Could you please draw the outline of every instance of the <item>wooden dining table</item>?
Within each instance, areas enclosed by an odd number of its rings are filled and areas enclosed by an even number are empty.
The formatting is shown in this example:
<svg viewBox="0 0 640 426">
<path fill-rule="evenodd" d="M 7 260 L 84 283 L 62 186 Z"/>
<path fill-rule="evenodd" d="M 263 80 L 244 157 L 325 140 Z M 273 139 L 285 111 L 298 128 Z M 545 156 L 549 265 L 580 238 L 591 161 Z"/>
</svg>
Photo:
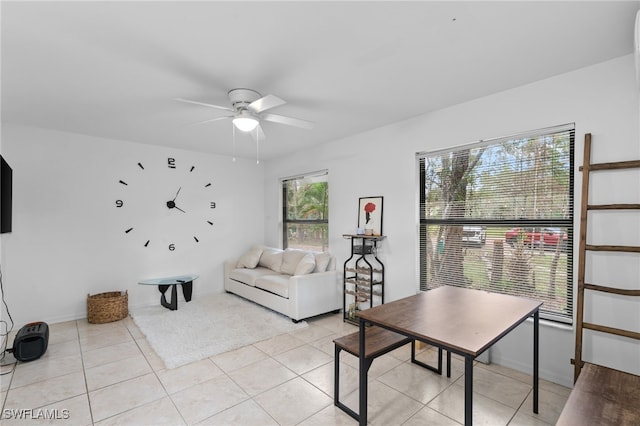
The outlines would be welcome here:
<svg viewBox="0 0 640 426">
<path fill-rule="evenodd" d="M 434 289 L 365 310 L 359 312 L 359 355 L 359 425 L 367 425 L 367 416 L 368 386 L 365 353 L 365 326 L 376 325 L 462 356 L 465 364 L 464 373 L 465 408 L 464 425 L 472 425 L 473 390 L 473 364 L 475 359 L 512 330 L 530 317 L 533 317 L 533 412 L 538 414 L 539 309 L 543 302 L 526 298 L 479 290 L 447 286 Z"/>
</svg>

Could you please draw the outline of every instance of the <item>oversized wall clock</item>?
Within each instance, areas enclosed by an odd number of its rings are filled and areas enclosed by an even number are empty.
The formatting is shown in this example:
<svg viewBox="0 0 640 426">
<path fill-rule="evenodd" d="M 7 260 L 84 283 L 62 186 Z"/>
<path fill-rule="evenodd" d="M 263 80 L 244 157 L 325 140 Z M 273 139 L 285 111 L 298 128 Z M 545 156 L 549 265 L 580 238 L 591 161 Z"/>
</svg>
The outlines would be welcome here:
<svg viewBox="0 0 640 426">
<path fill-rule="evenodd" d="M 202 173 L 194 164 L 180 164 L 175 158 L 169 157 L 160 164 L 156 162 L 139 162 L 133 166 L 133 170 L 117 181 L 122 195 L 114 202 L 115 208 L 123 212 L 128 211 L 131 222 L 121 229 L 128 239 L 144 247 L 160 247 L 171 252 L 191 245 L 200 243 L 202 239 L 211 235 L 211 231 L 214 226 L 214 212 L 217 206 L 213 198 L 213 180 Z"/>
</svg>

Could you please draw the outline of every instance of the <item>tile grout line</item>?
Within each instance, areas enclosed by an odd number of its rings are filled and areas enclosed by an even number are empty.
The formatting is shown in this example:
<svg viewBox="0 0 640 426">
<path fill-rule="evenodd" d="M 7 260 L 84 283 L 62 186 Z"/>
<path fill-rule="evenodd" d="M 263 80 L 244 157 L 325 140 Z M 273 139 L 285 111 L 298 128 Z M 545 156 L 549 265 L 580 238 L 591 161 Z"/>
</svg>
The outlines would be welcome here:
<svg viewBox="0 0 640 426">
<path fill-rule="evenodd" d="M 533 388 L 527 392 L 527 393 L 525 397 L 519 405 L 516 410 L 507 423 L 507 425 L 511 424 L 511 423 L 518 414 L 519 413 L 521 408 L 523 408 L 524 405 L 526 401 L 529 396 L 533 392 Z"/>
<path fill-rule="evenodd" d="M 125 326 L 129 332 L 134 342 L 147 363 L 152 372 L 162 387 L 166 395 L 156 400 L 150 401 L 138 407 L 135 407 L 127 411 L 135 410 L 136 409 L 155 402 L 163 398 L 168 398 L 174 408 L 186 426 L 188 423 L 184 417 L 182 413 L 176 405 L 171 395 L 166 388 L 164 384 L 158 375 L 158 371 L 152 366 L 147 356 L 142 349 L 138 343 L 138 339 L 132 333 L 128 326 Z M 132 321 L 134 320 L 130 317 L 129 317 Z"/>
<path fill-rule="evenodd" d="M 84 380 L 86 396 L 88 406 L 91 425 L 94 425 L 94 420 L 92 407 L 89 392 L 84 361 L 84 352 L 82 349 L 82 345 L 80 341 L 80 332 L 78 326 L 78 320 L 74 321 L 80 354 L 80 358 L 82 367 L 82 371 Z"/>
<path fill-rule="evenodd" d="M 207 418 L 209 419 L 218 415 L 230 409 L 248 401 L 251 401 L 261 408 L 276 424 L 281 424 L 266 409 L 254 398 L 272 390 L 286 383 L 288 383 L 298 378 L 309 384 L 332 400 L 331 396 L 326 394 L 323 390 L 319 388 L 314 384 L 305 379 L 302 375 L 292 370 L 277 359 L 275 357 L 292 350 L 309 345 L 315 349 L 320 350 L 312 345 L 313 342 L 309 342 L 303 341 L 304 345 L 297 346 L 286 351 L 271 355 L 263 351 L 254 344 L 250 344 L 271 359 L 296 375 L 296 376 L 261 392 L 255 395 L 251 395 L 247 393 L 248 399 L 225 409 Z M 209 357 L 210 360 L 235 384 L 246 393 L 246 391 L 225 371 L 221 368 Z M 328 407 L 324 407 L 299 422 L 300 423 L 316 415 Z M 316 367 L 310 371 L 324 366 L 332 361 L 327 361 L 329 362 Z M 243 367 L 254 364 L 260 361 L 255 361 Z M 284 334 L 288 334 L 295 338 L 296 336 L 289 332 Z M 316 341 L 321 340 L 322 338 L 315 340 Z M 325 328 L 325 330 L 332 331 L 326 328 Z"/>
<path fill-rule="evenodd" d="M 9 393 L 10 388 L 11 390 L 11 385 L 17 364 L 17 359 L 13 364 L 11 371 L 8 385 L 3 398 L 1 406 L 2 406 L 2 415 L 0 415 L 1 420 L 4 416 L 4 412 L 6 401 L 8 397 Z M 5 373 L 6 376 L 10 373 Z M 10 364 L 5 364 L 8 365 Z"/>
<path fill-rule="evenodd" d="M 243 400 L 212 415 L 202 420 L 197 423 L 201 423 L 218 415 L 222 413 L 238 406 L 248 401 L 252 401 L 260 406 L 257 402 L 253 400 L 253 397 L 246 392 L 228 373 L 227 371 L 223 370 L 220 366 L 216 364 L 212 357 L 208 357 L 209 360 L 233 383 L 247 395 L 247 399 Z M 249 365 L 253 364 L 259 361 L 255 361 L 249 364 Z M 270 414 L 266 411 L 265 409 L 265 413 Z"/>
<path fill-rule="evenodd" d="M 84 353 L 81 346 L 81 356 L 83 367 L 83 372 L 85 379 L 85 386 L 87 390 L 87 398 L 89 403 L 89 407 L 91 418 L 92 424 L 95 424 L 91 402 L 90 394 L 86 377 L 86 370 L 84 364 Z M 156 373 L 155 372 L 146 357 L 144 353 L 137 343 L 137 341 L 133 335 L 130 329 L 125 325 L 121 326 L 124 328 L 131 338 L 150 368 L 152 372 Z M 118 382 L 110 384 L 101 388 L 95 389 L 95 391 L 106 388 L 113 385 L 125 382 L 129 380 L 144 376 L 137 376 Z M 99 421 L 103 421 L 114 417 L 135 409 L 139 407 L 134 407 L 119 413 L 114 414 L 103 419 Z M 113 363 L 119 363 L 124 360 L 118 360 L 116 361 L 110 362 L 95 366 L 90 368 L 100 367 L 102 365 L 107 365 Z M 103 347 L 105 348 L 108 346 L 115 346 L 113 345 L 108 345 Z M 93 350 L 101 349 L 102 348 L 97 348 Z M 143 404 L 143 406 L 147 404 Z"/>
</svg>

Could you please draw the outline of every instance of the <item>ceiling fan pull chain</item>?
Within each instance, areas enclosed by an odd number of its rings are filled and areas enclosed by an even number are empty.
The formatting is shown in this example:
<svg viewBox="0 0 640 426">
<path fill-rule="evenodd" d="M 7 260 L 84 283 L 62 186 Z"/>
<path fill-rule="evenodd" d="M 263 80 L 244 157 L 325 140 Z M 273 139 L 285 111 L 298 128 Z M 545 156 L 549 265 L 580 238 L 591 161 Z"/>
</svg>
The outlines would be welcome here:
<svg viewBox="0 0 640 426">
<path fill-rule="evenodd" d="M 235 125 L 232 124 L 232 142 L 233 146 L 232 157 L 232 162 L 236 162 L 236 132 Z"/>
<path fill-rule="evenodd" d="M 259 158 L 259 138 L 258 127 L 255 128 L 256 147 L 256 164 L 258 164 L 260 163 Z"/>
</svg>

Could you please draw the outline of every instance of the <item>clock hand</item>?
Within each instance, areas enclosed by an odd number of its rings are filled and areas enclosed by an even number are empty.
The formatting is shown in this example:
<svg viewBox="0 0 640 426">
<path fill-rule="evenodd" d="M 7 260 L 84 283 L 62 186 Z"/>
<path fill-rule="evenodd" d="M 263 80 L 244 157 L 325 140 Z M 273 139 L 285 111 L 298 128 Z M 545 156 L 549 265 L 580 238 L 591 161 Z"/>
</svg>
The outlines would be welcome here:
<svg viewBox="0 0 640 426">
<path fill-rule="evenodd" d="M 175 201 L 175 200 L 178 196 L 179 193 L 181 189 L 181 187 L 180 187 L 177 192 L 173 200 L 171 201 Z"/>
<path fill-rule="evenodd" d="M 186 212 L 177 206 L 173 200 L 169 200 L 171 201 L 167 201 L 166 204 L 169 209 L 171 209 L 175 208 L 183 212 L 183 213 L 187 213 Z"/>
</svg>

